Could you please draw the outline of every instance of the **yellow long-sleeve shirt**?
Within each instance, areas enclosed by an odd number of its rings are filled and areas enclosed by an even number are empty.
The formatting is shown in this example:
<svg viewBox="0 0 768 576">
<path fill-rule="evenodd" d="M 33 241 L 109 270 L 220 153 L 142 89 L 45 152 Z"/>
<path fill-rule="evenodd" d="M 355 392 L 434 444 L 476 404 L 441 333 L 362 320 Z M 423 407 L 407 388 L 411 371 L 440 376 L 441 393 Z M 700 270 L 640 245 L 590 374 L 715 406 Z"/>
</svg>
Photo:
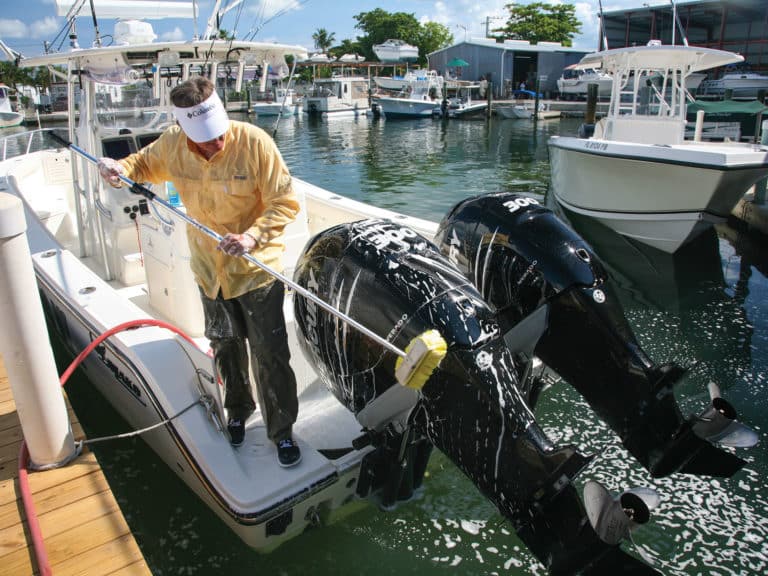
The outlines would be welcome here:
<svg viewBox="0 0 768 576">
<path fill-rule="evenodd" d="M 278 272 L 283 270 L 281 259 L 284 248 L 283 231 L 285 226 L 295 219 L 299 206 L 288 169 L 272 139 L 260 128 L 244 122 L 232 121 L 225 135 L 224 148 L 208 160 L 198 153 L 178 126 L 169 128 L 154 142 L 140 151 L 121 160 L 128 177 L 137 182 L 173 182 L 189 216 L 222 235 L 250 233 L 257 239 L 261 231 L 268 231 L 270 241 L 250 252 L 254 257 Z M 197 282 L 209 298 L 215 298 L 220 290 L 225 300 L 240 296 L 268 282 L 272 277 L 244 258 L 230 256 L 216 249 L 218 243 L 212 238 L 189 225 L 187 233 L 191 254 L 191 266 Z"/>
</svg>

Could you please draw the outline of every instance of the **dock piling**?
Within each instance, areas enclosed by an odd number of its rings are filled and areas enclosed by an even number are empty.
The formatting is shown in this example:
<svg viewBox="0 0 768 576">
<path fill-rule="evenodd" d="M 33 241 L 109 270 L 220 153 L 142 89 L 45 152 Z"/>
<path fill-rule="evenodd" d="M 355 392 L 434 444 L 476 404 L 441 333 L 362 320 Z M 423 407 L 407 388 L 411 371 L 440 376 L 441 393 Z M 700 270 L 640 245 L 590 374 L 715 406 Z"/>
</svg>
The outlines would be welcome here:
<svg viewBox="0 0 768 576">
<path fill-rule="evenodd" d="M 76 448 L 63 394 L 61 389 L 41 303 L 26 235 L 26 223 L 22 202 L 18 197 L 0 192 L 0 316 L 5 324 L 0 332 L 0 353 L 3 357 L 19 419 L 33 468 L 51 468 L 66 464 L 76 455 Z"/>
<path fill-rule="evenodd" d="M 766 191 L 768 179 L 764 178 L 755 184 L 754 199 L 754 203 L 757 205 L 765 205 L 766 199 Z M 763 120 L 761 128 L 761 137 L 760 139 L 761 145 L 768 145 L 768 120 Z"/>
</svg>

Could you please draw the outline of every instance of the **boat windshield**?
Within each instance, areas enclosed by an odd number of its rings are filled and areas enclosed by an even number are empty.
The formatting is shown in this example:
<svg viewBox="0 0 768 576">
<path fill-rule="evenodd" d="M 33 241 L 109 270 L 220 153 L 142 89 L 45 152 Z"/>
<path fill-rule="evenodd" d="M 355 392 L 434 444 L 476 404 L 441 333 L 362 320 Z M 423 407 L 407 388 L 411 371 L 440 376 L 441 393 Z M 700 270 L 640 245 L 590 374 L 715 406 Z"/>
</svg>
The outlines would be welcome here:
<svg viewBox="0 0 768 576">
<path fill-rule="evenodd" d="M 686 101 L 690 96 L 685 87 L 683 77 L 679 70 L 652 70 L 635 70 L 628 75 L 623 75 L 621 79 L 621 89 L 613 94 L 612 103 L 612 112 L 621 115 L 669 117 L 684 118 Z"/>
</svg>

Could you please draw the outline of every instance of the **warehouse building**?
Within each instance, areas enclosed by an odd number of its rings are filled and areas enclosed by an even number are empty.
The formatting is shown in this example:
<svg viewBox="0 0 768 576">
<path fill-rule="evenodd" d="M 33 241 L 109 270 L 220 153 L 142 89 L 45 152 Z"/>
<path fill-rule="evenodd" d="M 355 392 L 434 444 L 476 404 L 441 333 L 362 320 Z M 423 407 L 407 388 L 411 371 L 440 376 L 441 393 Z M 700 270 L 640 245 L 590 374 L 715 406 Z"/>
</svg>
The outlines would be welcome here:
<svg viewBox="0 0 768 576">
<path fill-rule="evenodd" d="M 707 47 L 739 53 L 745 58 L 745 65 L 757 72 L 768 72 L 768 0 L 697 0 L 688 2 L 676 2 L 675 9 L 678 25 L 673 28 L 673 7 L 670 3 L 653 6 L 644 4 L 637 8 L 605 13 L 605 36 L 609 48 L 614 48 L 646 44 L 651 39 L 659 39 L 665 44 L 683 44 L 685 37 L 690 45 Z M 595 49 L 604 49 L 601 33 L 600 45 Z"/>
<path fill-rule="evenodd" d="M 428 55 L 428 67 L 447 77 L 476 81 L 483 78 L 492 82 L 494 98 L 507 98 L 523 82 L 530 91 L 535 89 L 538 75 L 540 92 L 554 94 L 557 89 L 556 82 L 565 67 L 578 61 L 588 52 L 564 46 L 555 42 L 543 42 L 533 45 L 527 41 L 509 40 L 499 43 L 490 38 L 473 38 L 432 53 Z M 465 60 L 467 67 L 449 67 L 448 63 L 455 59 Z"/>
</svg>

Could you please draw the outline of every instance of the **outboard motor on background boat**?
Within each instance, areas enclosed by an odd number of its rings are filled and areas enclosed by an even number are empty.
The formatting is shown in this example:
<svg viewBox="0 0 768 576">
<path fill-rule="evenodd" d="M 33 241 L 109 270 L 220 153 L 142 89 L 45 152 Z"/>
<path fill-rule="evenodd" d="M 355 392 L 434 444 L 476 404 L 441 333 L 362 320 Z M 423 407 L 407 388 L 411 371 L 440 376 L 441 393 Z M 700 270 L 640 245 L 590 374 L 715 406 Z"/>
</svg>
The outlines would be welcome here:
<svg viewBox="0 0 768 576">
<path fill-rule="evenodd" d="M 447 344 L 447 354 L 419 392 L 404 388 L 395 379 L 396 355 L 297 293 L 293 304 L 301 345 L 330 390 L 359 419 L 375 449 L 366 456 L 358 487 L 360 496 L 383 491 L 392 496 L 408 497 L 409 488 L 420 483 L 428 455 L 424 442 L 435 446 L 448 456 L 502 512 L 531 550 L 554 573 L 615 573 L 655 574 L 655 570 L 598 537 L 570 480 L 590 462 L 572 446 L 554 446 L 539 427 L 518 389 L 517 367 L 494 315 L 475 288 L 430 242 L 411 230 L 389 221 L 369 220 L 330 228 L 311 239 L 300 259 L 293 280 L 402 349 L 410 340 L 429 329 L 437 329 Z"/>
<path fill-rule="evenodd" d="M 477 286 L 485 300 L 495 309 L 506 341 L 518 361 L 529 361 L 535 356 L 569 382 L 620 437 L 625 446 L 656 478 L 677 472 L 730 477 L 744 465 L 743 460 L 712 445 L 706 438 L 716 438 L 717 434 L 702 434 L 701 419 L 710 420 L 707 411 L 701 417 L 683 418 L 671 388 L 683 377 L 685 369 L 675 364 L 657 365 L 642 351 L 609 284 L 607 272 L 587 243 L 550 211 L 531 198 L 515 194 L 497 193 L 468 199 L 457 204 L 441 222 L 435 240 L 441 250 Z M 533 405 L 538 392 L 537 387 L 524 391 Z"/>
</svg>

